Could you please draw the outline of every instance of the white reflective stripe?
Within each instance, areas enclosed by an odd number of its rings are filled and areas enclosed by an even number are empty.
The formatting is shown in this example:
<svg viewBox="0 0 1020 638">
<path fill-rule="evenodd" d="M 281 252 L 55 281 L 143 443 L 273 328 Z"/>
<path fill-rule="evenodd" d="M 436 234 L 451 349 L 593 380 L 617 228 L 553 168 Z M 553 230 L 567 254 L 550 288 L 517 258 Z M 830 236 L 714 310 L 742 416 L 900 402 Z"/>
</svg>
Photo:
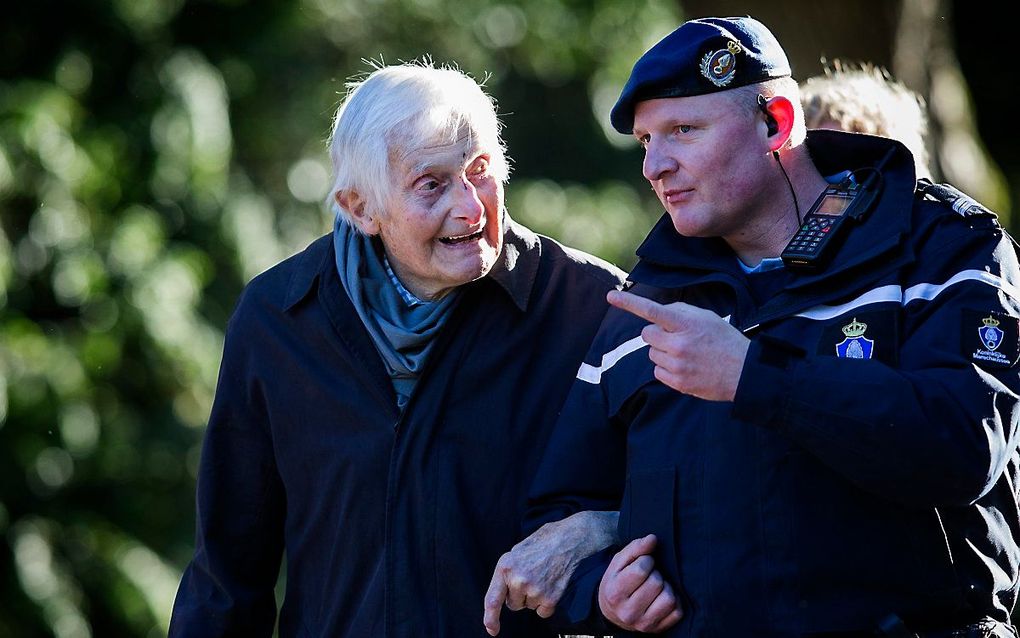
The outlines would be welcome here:
<svg viewBox="0 0 1020 638">
<path fill-rule="evenodd" d="M 879 287 L 865 293 L 846 303 L 834 306 L 820 305 L 793 316 L 822 321 L 834 318 L 857 308 L 872 304 L 893 302 L 904 305 L 916 300 L 930 301 L 943 291 L 953 285 L 965 281 L 977 281 L 998 289 L 1020 303 L 1020 289 L 995 275 L 977 269 L 961 271 L 942 284 L 919 284 L 911 287 L 904 291 L 899 285 L 890 285 Z M 580 365 L 576 378 L 591 384 L 599 384 L 603 374 L 626 356 L 648 345 L 640 335 L 625 342 L 603 356 L 598 367 L 585 363 Z M 722 318 L 728 321 L 730 316 Z"/>
<path fill-rule="evenodd" d="M 967 270 L 958 273 L 942 284 L 918 284 L 909 288 L 904 292 L 900 286 L 890 285 L 876 288 L 844 304 L 833 306 L 821 305 L 798 314 L 794 316 L 815 320 L 829 320 L 862 306 L 884 302 L 895 302 L 904 306 L 913 301 L 920 300 L 930 301 L 950 286 L 965 281 L 977 281 L 998 289 L 1020 302 L 1020 289 L 997 276 L 980 270 Z"/>
<path fill-rule="evenodd" d="M 916 299 L 931 300 L 945 288 L 962 281 L 979 281 L 1002 291 L 1014 299 L 1020 302 L 1020 290 L 1015 286 L 1005 281 L 1000 277 L 981 270 L 968 270 L 958 273 L 941 285 L 929 284 L 919 284 L 908 288 L 904 295 L 903 306 Z"/>
<path fill-rule="evenodd" d="M 902 287 L 895 285 L 887 285 L 872 290 L 846 303 L 834 306 L 820 305 L 794 316 L 817 320 L 826 320 L 834 318 L 856 308 L 874 303 L 889 302 L 900 303 L 902 298 Z"/>
<path fill-rule="evenodd" d="M 602 374 L 610 369 L 624 357 L 647 346 L 647 344 L 640 335 L 625 342 L 611 351 L 603 355 L 600 366 L 596 367 L 586 363 L 582 363 L 578 370 L 576 378 L 583 381 L 598 385 L 601 381 Z"/>
</svg>

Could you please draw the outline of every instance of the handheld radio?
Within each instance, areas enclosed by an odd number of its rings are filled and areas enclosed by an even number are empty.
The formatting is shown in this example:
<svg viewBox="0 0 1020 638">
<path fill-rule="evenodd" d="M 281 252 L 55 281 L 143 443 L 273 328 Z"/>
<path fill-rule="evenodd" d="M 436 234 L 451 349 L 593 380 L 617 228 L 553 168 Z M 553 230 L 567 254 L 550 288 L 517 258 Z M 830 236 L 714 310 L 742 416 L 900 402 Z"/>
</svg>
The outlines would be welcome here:
<svg viewBox="0 0 1020 638">
<path fill-rule="evenodd" d="M 869 176 L 861 184 L 854 180 L 852 173 L 837 184 L 828 186 L 819 196 L 805 216 L 803 222 L 781 254 L 782 260 L 789 269 L 816 270 L 824 267 L 834 254 L 850 229 L 851 222 L 860 222 L 874 205 L 881 191 L 881 169 L 895 151 L 891 149 L 874 168 L 868 168 Z"/>
</svg>

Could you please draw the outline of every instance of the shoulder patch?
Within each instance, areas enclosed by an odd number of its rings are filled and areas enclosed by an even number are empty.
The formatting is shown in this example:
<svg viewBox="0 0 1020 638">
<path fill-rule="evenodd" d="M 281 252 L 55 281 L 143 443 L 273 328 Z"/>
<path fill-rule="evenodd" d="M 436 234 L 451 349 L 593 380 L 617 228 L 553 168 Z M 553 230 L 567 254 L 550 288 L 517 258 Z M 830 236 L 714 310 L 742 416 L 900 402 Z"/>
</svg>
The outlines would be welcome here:
<svg viewBox="0 0 1020 638">
<path fill-rule="evenodd" d="M 916 191 L 919 196 L 927 196 L 948 206 L 965 218 L 976 217 L 986 217 L 997 218 L 996 214 L 966 194 L 951 185 L 943 183 L 936 184 L 927 179 L 920 179 L 917 183 Z"/>
<path fill-rule="evenodd" d="M 977 365 L 984 368 L 1009 368 L 1015 364 L 1020 356 L 1020 348 L 1018 348 L 1018 335 L 1020 335 L 1020 319 L 1001 313 L 964 309 L 961 325 L 961 343 L 964 355 Z"/>
</svg>

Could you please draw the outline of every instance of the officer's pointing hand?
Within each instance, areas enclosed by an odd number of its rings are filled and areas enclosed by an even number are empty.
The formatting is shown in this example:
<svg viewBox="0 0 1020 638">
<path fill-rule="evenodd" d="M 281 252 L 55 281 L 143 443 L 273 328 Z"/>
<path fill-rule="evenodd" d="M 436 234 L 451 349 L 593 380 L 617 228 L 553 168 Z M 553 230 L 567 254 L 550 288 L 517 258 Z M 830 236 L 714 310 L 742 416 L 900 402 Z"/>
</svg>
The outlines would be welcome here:
<svg viewBox="0 0 1020 638">
<path fill-rule="evenodd" d="M 649 344 L 649 357 L 655 365 L 654 373 L 656 378 L 666 385 L 678 391 L 707 400 L 720 401 L 733 401 L 750 342 L 745 336 L 718 316 L 710 311 L 680 302 L 665 305 L 627 292 L 612 291 L 606 296 L 610 304 L 652 322 L 641 331 L 644 341 Z"/>
</svg>

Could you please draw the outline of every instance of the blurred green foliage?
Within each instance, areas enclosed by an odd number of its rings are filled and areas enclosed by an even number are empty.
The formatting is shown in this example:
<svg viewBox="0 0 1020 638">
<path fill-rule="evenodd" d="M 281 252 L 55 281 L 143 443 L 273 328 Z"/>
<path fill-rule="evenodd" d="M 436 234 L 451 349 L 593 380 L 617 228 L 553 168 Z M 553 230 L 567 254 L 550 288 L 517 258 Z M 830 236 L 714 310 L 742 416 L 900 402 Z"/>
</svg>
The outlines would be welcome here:
<svg viewBox="0 0 1020 638">
<path fill-rule="evenodd" d="M 192 551 L 194 479 L 202 431 L 211 402 L 226 319 L 244 282 L 327 230 L 330 219 L 321 204 L 329 184 L 324 140 L 346 77 L 370 70 L 363 58 L 393 62 L 431 54 L 437 62 L 455 62 L 486 84 L 499 101 L 515 171 L 507 195 L 511 214 L 535 228 L 628 267 L 635 247 L 659 212 L 639 173 L 639 156 L 632 144 L 607 130 L 609 108 L 635 57 L 678 22 L 676 3 L 665 0 L 514 0 L 500 4 L 478 0 L 86 0 L 70 3 L 20 3 L 0 21 L 0 324 L 0 637 L 164 636 L 177 580 Z"/>
</svg>

